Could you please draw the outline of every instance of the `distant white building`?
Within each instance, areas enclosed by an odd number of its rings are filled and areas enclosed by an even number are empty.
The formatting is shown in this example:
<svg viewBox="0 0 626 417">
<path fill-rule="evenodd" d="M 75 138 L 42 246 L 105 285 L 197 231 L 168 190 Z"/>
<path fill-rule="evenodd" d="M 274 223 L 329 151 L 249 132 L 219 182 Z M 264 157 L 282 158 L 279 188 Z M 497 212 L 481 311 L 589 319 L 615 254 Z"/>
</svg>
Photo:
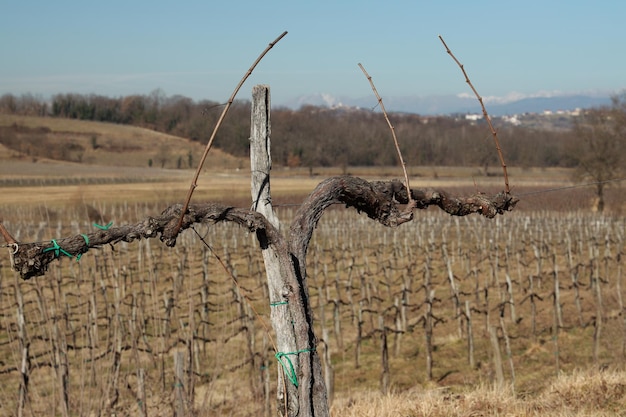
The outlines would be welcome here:
<svg viewBox="0 0 626 417">
<path fill-rule="evenodd" d="M 516 126 L 521 124 L 521 122 L 516 114 L 512 116 L 503 116 L 502 119 L 504 121 L 511 124 Z"/>
<path fill-rule="evenodd" d="M 465 117 L 466 120 L 475 121 L 479 120 L 483 118 L 483 115 L 481 114 L 466 114 Z"/>
</svg>

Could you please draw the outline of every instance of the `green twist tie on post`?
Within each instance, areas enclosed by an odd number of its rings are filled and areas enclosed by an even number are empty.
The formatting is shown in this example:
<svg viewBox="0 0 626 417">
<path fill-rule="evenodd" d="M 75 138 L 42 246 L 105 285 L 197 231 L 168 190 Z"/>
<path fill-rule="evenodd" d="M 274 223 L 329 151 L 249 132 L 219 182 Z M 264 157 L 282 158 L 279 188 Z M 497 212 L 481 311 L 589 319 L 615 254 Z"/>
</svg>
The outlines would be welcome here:
<svg viewBox="0 0 626 417">
<path fill-rule="evenodd" d="M 296 387 L 298 387 L 298 382 L 296 373 L 292 362 L 288 355 L 297 355 L 301 353 L 311 352 L 315 349 L 303 349 L 293 352 L 278 352 L 274 355 L 282 367 L 290 382 Z M 282 357 L 286 359 L 287 365 L 282 359 Z"/>
<path fill-rule="evenodd" d="M 42 251 L 45 252 L 54 251 L 54 254 L 57 258 L 61 256 L 61 254 L 65 255 L 71 258 L 74 256 L 72 255 L 63 249 L 59 246 L 55 239 L 52 239 L 51 242 L 53 245 L 53 247 L 47 248 Z"/>
<path fill-rule="evenodd" d="M 113 221 L 111 221 L 106 225 L 100 225 L 96 223 L 93 223 L 93 226 L 98 228 L 99 229 L 103 230 L 107 230 L 113 225 Z"/>
<path fill-rule="evenodd" d="M 272 307 L 281 305 L 285 305 L 288 304 L 288 301 L 278 301 L 280 302 L 276 302 L 270 303 L 271 308 Z"/>
</svg>

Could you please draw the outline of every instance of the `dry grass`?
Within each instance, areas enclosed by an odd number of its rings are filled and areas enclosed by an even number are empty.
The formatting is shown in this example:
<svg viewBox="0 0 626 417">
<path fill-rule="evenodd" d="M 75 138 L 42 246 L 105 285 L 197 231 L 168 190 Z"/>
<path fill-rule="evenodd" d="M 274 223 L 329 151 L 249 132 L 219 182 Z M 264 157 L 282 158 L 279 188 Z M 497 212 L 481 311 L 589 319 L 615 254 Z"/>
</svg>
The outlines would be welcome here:
<svg viewBox="0 0 626 417">
<path fill-rule="evenodd" d="M 603 371 L 586 370 L 560 375 L 554 379 L 550 386 L 537 396 L 522 398 L 513 394 L 510 388 L 495 389 L 489 386 L 476 386 L 454 394 L 448 389 L 413 389 L 403 392 L 384 395 L 377 391 L 348 394 L 337 401 L 332 408 L 332 415 L 346 417 L 418 417 L 523 416 L 582 417 L 611 416 L 626 416 L 626 371 Z"/>
</svg>

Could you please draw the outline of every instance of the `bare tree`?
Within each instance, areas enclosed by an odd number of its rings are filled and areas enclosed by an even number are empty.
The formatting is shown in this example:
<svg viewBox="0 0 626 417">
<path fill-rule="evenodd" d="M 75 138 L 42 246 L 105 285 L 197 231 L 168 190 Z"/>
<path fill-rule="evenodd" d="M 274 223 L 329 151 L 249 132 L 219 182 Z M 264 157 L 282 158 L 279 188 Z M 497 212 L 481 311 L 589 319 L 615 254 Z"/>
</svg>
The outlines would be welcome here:
<svg viewBox="0 0 626 417">
<path fill-rule="evenodd" d="M 612 97 L 612 106 L 597 108 L 585 111 L 575 122 L 574 131 L 575 137 L 570 153 L 577 166 L 575 173 L 575 179 L 579 181 L 590 181 L 596 184 L 596 200 L 595 205 L 598 212 L 603 212 L 605 205 L 605 188 L 609 185 L 609 181 L 619 178 L 623 174 L 626 150 L 626 92 L 618 96 Z"/>
</svg>

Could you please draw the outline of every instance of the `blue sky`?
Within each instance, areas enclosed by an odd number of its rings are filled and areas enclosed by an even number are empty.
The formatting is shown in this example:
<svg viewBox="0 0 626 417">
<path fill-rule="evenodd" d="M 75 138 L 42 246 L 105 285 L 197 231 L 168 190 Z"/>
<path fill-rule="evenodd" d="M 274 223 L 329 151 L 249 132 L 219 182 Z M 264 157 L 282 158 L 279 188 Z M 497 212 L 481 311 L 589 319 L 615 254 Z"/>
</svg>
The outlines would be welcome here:
<svg viewBox="0 0 626 417">
<path fill-rule="evenodd" d="M 361 62 L 372 77 L 381 96 L 423 96 L 471 93 L 460 71 L 437 38 L 441 35 L 461 62 L 483 97 L 588 92 L 614 93 L 626 89 L 626 2 L 614 1 L 386 1 L 247 1 L 64 1 L 0 0 L 0 93 L 44 95 L 72 92 L 113 96 L 148 93 L 160 87 L 166 95 L 180 94 L 194 99 L 227 100 L 238 82 L 265 47 L 285 30 L 289 32 L 261 62 L 236 98 L 248 99 L 252 85 L 264 82 L 272 87 L 272 102 L 281 104 L 300 96 L 323 93 L 338 97 L 364 97 L 373 94 L 357 64 Z"/>
</svg>

